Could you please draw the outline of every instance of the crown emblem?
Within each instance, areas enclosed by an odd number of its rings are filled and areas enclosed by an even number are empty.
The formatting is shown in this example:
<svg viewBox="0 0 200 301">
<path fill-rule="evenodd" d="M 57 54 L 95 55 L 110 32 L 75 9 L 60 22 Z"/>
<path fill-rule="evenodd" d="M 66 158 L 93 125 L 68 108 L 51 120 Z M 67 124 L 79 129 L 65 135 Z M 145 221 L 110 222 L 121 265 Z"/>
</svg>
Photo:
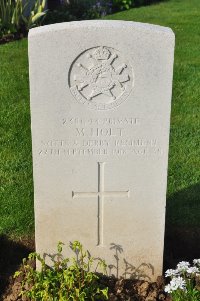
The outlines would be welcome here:
<svg viewBox="0 0 200 301">
<path fill-rule="evenodd" d="M 93 58 L 97 60 L 108 60 L 111 54 L 109 50 L 105 47 L 98 47 L 94 52 L 92 55 Z"/>
</svg>

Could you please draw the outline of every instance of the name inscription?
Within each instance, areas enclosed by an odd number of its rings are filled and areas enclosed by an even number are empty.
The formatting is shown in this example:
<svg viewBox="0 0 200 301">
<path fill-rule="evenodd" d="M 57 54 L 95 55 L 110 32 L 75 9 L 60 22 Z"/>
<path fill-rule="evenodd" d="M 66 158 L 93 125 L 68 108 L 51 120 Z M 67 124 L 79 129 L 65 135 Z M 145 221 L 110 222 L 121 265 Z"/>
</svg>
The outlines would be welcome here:
<svg viewBox="0 0 200 301">
<path fill-rule="evenodd" d="M 137 131 L 132 131 L 132 128 L 140 124 L 140 120 L 137 118 L 105 118 L 97 119 L 93 118 L 89 119 L 75 118 L 62 118 L 62 125 L 66 127 L 66 135 L 67 139 L 63 137 L 63 139 L 56 139 L 42 140 L 38 150 L 38 154 L 43 157 L 47 157 L 73 156 L 71 157 L 82 156 L 124 156 L 131 155 L 144 157 L 153 155 L 162 156 L 163 151 L 159 145 L 158 139 L 154 138 L 143 138 L 135 136 Z"/>
</svg>

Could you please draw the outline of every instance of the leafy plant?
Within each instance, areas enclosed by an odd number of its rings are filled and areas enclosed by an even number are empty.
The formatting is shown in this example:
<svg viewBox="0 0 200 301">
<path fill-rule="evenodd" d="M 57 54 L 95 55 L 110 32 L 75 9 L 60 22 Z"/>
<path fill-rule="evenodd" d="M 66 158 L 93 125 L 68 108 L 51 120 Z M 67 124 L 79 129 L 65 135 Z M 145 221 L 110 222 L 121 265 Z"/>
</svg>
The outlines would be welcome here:
<svg viewBox="0 0 200 301">
<path fill-rule="evenodd" d="M 183 261 L 179 263 L 178 264 L 175 270 L 171 269 L 167 270 L 165 274 L 166 277 L 170 277 L 171 279 L 170 283 L 169 284 L 165 286 L 165 291 L 171 295 L 173 301 L 200 301 L 200 288 L 197 283 L 200 283 L 200 259 L 194 259 L 193 262 L 193 266 L 190 266 L 190 263 L 188 262 Z"/>
<path fill-rule="evenodd" d="M 47 10 L 45 10 L 46 4 L 46 0 L 36 0 L 33 6 L 32 6 L 30 14 L 26 18 L 23 13 L 22 16 L 22 18 L 27 30 L 28 30 L 33 27 L 40 25 L 41 25 L 42 17 L 46 15 Z M 28 5 L 28 1 L 27 4 L 25 5 Z"/>
<path fill-rule="evenodd" d="M 15 7 L 14 5 L 15 5 L 14 1 L 10 0 L 1 0 L 0 3 L 0 26 L 1 34 L 14 32 L 16 31 L 15 27 L 13 23 L 13 15 Z"/>
<path fill-rule="evenodd" d="M 27 16 L 26 10 L 28 9 L 26 8 L 30 6 L 30 0 L 25 1 L 21 0 L 1 0 L 0 3 L 0 26 L 1 34 L 3 35 L 12 33 L 13 34 L 22 32 L 27 31 L 32 27 L 39 25 L 42 19 L 42 18 L 46 13 L 45 6 L 46 8 L 46 0 L 37 0 L 31 7 L 30 12 Z"/>
<path fill-rule="evenodd" d="M 133 5 L 133 0 L 113 0 L 113 6 L 118 10 L 126 10 L 130 9 Z"/>
<path fill-rule="evenodd" d="M 84 251 L 82 244 L 75 240 L 71 245 L 71 248 L 75 254 L 75 257 L 70 258 L 63 258 L 62 251 L 63 247 L 63 243 L 59 241 L 57 248 L 57 253 L 55 256 L 51 256 L 53 266 L 49 267 L 41 256 L 36 253 L 31 253 L 29 256 L 29 260 L 36 259 L 41 263 L 41 270 L 37 271 L 30 265 L 26 259 L 24 259 L 22 270 L 15 273 L 15 277 L 22 276 L 23 278 L 22 285 L 21 296 L 29 298 L 34 301 L 65 301 L 104 300 L 108 300 L 108 288 L 101 288 L 98 282 L 99 278 L 97 274 L 90 271 L 95 261 L 97 262 L 96 269 L 99 267 L 106 273 L 106 265 L 104 261 L 100 259 L 95 259 L 90 255 L 88 251 Z"/>
</svg>

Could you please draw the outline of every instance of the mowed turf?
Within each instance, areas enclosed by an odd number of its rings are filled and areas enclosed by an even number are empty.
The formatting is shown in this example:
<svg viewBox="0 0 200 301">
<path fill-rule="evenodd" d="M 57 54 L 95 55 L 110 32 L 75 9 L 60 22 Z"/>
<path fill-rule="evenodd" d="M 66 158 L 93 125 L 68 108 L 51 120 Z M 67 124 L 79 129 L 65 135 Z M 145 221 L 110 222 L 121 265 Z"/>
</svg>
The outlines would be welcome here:
<svg viewBox="0 0 200 301">
<path fill-rule="evenodd" d="M 30 120 L 29 97 L 28 70 L 27 43 L 26 38 L 25 40 L 14 42 L 0 46 L 0 97 L 1 117 L 0 148 L 1 146 L 0 159 L 0 177 L 1 181 L 0 200 L 0 233 L 18 236 L 32 233 L 34 228 L 33 199 L 32 157 L 31 156 L 31 141 Z"/>
<path fill-rule="evenodd" d="M 154 5 L 138 8 L 108 16 L 105 18 L 144 22 L 172 27 L 176 37 L 176 43 L 171 121 L 170 146 L 168 178 L 167 223 L 175 226 L 196 227 L 200 225 L 200 109 L 200 0 L 171 0 Z M 30 119 L 28 73 L 27 40 L 24 40 L 0 46 L 0 91 L 1 113 L 1 183 L 0 218 L 0 233 L 15 236 L 28 235 L 33 233 L 34 229 L 33 202 L 33 191 L 31 145 Z"/>
</svg>

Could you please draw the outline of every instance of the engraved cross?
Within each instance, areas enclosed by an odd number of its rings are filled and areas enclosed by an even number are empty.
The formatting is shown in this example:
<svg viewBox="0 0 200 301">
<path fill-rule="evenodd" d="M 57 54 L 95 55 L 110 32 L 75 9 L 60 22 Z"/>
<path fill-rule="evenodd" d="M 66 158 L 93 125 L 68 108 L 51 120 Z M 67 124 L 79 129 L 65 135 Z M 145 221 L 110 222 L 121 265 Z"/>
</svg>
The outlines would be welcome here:
<svg viewBox="0 0 200 301">
<path fill-rule="evenodd" d="M 129 198 L 130 194 L 130 190 L 124 191 L 105 191 L 104 184 L 104 174 L 105 162 L 98 162 L 98 191 L 96 192 L 76 192 L 72 191 L 72 197 L 75 198 L 89 198 L 98 197 L 98 216 L 97 214 L 98 222 L 98 231 L 97 246 L 103 246 L 103 234 L 104 230 L 103 226 L 104 214 L 104 198 L 107 197 L 114 197 Z"/>
</svg>

